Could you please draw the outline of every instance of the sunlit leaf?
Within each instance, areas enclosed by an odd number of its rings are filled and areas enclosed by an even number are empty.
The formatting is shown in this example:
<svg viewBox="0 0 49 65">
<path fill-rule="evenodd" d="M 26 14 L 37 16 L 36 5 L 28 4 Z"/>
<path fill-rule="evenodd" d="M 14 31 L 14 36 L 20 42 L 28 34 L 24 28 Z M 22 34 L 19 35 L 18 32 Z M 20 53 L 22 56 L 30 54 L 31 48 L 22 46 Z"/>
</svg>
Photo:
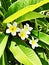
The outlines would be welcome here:
<svg viewBox="0 0 49 65">
<path fill-rule="evenodd" d="M 12 4 L 11 5 L 8 9 L 7 13 L 5 15 L 6 18 L 14 13 L 27 6 L 39 3 L 39 2 L 43 0 L 18 0 L 16 1 Z M 11 0 L 12 2 L 14 1 L 12 0 Z"/>
<path fill-rule="evenodd" d="M 45 4 L 49 2 L 49 0 L 44 0 L 34 5 L 31 5 L 24 8 L 16 12 L 4 20 L 3 23 L 7 23 L 11 22 L 20 17 L 27 13 L 36 9 Z"/>
<path fill-rule="evenodd" d="M 2 33 L 1 35 L 0 33 L 0 59 L 5 49 L 7 43 L 8 37 L 8 36 Z"/>
<path fill-rule="evenodd" d="M 14 55 L 15 59 L 16 59 L 21 63 L 25 65 L 42 65 L 40 61 L 40 60 L 36 54 L 25 42 L 18 38 L 13 38 L 13 40 L 11 42 L 10 48 L 9 48 L 13 55 Z M 38 62 L 38 63 L 37 64 L 37 62 Z"/>
<path fill-rule="evenodd" d="M 39 18 L 41 18 L 45 17 L 46 19 L 46 16 L 39 14 L 41 13 L 34 12 L 30 12 L 20 17 L 16 20 L 17 23 L 21 23 L 21 22 L 29 20 Z"/>
<path fill-rule="evenodd" d="M 7 60 L 6 54 L 5 51 L 0 59 L 0 65 L 8 65 Z"/>
<path fill-rule="evenodd" d="M 45 34 L 45 33 L 34 30 L 33 29 L 32 34 L 35 35 L 38 39 L 39 37 L 39 40 L 47 44 L 48 46 L 49 44 L 49 35 Z"/>
</svg>

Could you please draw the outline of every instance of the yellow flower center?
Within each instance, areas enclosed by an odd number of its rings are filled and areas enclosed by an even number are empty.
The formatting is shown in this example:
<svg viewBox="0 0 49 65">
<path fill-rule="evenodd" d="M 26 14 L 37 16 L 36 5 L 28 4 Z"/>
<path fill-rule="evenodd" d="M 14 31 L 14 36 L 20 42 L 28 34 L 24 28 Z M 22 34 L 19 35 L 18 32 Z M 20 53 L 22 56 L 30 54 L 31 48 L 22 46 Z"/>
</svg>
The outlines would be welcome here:
<svg viewBox="0 0 49 65">
<path fill-rule="evenodd" d="M 28 31 L 28 27 L 25 27 L 24 30 L 27 31 Z"/>
<path fill-rule="evenodd" d="M 20 32 L 20 36 L 23 38 L 27 35 L 23 32 Z"/>
<path fill-rule="evenodd" d="M 32 45 L 35 45 L 36 43 L 36 41 L 34 40 L 32 40 Z"/>
<path fill-rule="evenodd" d="M 15 31 L 16 33 L 16 28 L 17 30 L 16 26 L 10 26 L 9 30 L 10 28 L 10 32 L 14 33 Z"/>
</svg>

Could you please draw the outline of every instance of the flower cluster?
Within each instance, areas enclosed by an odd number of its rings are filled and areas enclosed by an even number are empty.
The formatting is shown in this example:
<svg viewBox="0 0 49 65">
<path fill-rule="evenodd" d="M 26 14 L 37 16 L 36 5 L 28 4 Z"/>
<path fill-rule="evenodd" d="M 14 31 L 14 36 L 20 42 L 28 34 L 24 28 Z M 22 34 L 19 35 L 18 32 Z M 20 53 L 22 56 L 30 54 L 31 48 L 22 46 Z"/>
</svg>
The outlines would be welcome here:
<svg viewBox="0 0 49 65">
<path fill-rule="evenodd" d="M 16 22 L 14 22 L 13 25 L 9 23 L 8 25 L 7 23 L 8 30 L 7 28 L 6 33 L 11 33 L 11 35 L 16 36 L 16 35 L 18 31 L 18 36 L 23 40 L 25 40 L 27 37 L 28 39 L 28 37 L 31 32 L 33 28 L 28 25 L 30 24 L 25 23 L 27 24 L 23 26 L 25 27 L 21 29 L 18 27 Z M 32 45 L 33 50 L 35 47 L 38 47 L 38 43 L 37 45 L 38 40 L 34 40 L 33 36 L 32 38 L 33 39 L 28 42 Z"/>
<path fill-rule="evenodd" d="M 19 34 L 18 35 L 22 38 L 20 39 L 25 40 L 25 38 L 28 38 L 28 34 L 30 34 L 30 32 L 33 28 L 28 25 L 30 24 L 27 24 L 23 26 L 25 27 L 21 29 Z"/>
</svg>

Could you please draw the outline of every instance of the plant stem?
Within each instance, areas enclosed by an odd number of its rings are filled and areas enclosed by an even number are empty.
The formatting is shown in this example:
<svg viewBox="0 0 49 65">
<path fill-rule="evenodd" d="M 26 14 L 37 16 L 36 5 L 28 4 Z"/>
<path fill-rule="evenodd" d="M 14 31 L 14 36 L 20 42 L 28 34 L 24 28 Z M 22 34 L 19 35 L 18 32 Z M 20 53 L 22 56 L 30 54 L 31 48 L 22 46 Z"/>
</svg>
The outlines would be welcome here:
<svg viewBox="0 0 49 65">
<path fill-rule="evenodd" d="M 35 29 L 38 30 L 38 26 L 37 19 L 35 19 Z"/>
<path fill-rule="evenodd" d="M 28 41 L 30 41 L 30 38 L 27 38 Z"/>
</svg>

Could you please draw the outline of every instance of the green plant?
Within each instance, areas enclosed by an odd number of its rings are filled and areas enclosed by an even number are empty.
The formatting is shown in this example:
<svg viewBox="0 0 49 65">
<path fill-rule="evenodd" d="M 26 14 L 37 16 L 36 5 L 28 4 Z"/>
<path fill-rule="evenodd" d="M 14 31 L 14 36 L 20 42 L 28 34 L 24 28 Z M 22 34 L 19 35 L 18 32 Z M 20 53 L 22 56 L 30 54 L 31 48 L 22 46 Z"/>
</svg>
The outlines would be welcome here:
<svg viewBox="0 0 49 65">
<path fill-rule="evenodd" d="M 27 65 L 48 65 L 49 53 L 49 20 L 48 22 L 49 16 L 49 6 L 48 8 L 49 4 L 49 0 L 16 0 L 18 1 L 14 0 L 0 0 L 0 65 L 24 65 L 22 64 Z"/>
</svg>

